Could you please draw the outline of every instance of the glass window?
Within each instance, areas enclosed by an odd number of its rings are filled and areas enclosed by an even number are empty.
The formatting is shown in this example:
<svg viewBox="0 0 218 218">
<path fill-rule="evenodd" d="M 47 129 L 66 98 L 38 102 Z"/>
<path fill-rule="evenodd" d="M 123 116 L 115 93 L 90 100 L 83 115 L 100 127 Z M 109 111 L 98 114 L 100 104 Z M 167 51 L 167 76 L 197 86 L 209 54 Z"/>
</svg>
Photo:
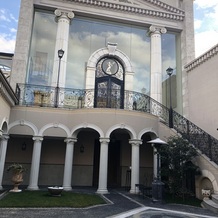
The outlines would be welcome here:
<svg viewBox="0 0 218 218">
<path fill-rule="evenodd" d="M 68 51 L 66 75 L 66 88 L 73 88 L 84 89 L 85 85 L 85 78 L 86 64 L 92 54 L 97 50 L 106 47 L 108 42 L 117 43 L 117 49 L 124 53 L 129 57 L 134 73 L 133 90 L 147 94 L 150 94 L 150 38 L 147 28 L 135 25 L 83 17 L 76 17 L 71 20 L 69 34 Z M 29 61 L 27 77 L 26 81 L 30 84 L 46 85 L 50 86 L 51 84 L 54 60 L 57 26 L 53 12 L 37 11 L 36 10 L 34 20 Z M 180 51 L 178 51 L 180 41 L 178 39 L 179 34 L 168 32 L 162 35 L 162 41 L 163 97 L 163 103 L 168 106 L 168 75 L 166 74 L 166 70 L 169 66 L 175 69 L 174 72 L 174 96 L 175 108 L 176 106 L 178 97 L 181 92 L 179 82 L 181 76 L 178 77 L 178 72 L 180 75 L 181 68 L 177 69 Z"/>
<path fill-rule="evenodd" d="M 169 108 L 170 106 L 170 85 L 171 87 L 171 99 L 172 107 L 173 109 L 177 108 L 178 103 L 177 100 L 181 100 L 182 99 L 177 97 L 180 92 L 178 84 L 179 80 L 178 81 L 179 77 L 176 70 L 180 71 L 181 70 L 177 69 L 176 56 L 176 45 L 177 35 L 172 33 L 167 33 L 162 35 L 162 67 L 163 71 L 162 78 L 163 83 L 162 84 L 162 103 Z M 170 66 L 173 70 L 173 72 L 170 79 L 166 71 Z"/>
<path fill-rule="evenodd" d="M 74 18 L 71 25 L 69 39 L 68 58 L 67 73 L 66 86 L 74 88 L 84 88 L 85 76 L 85 71 L 86 63 L 93 52 L 99 49 L 107 46 L 107 42 L 118 43 L 117 48 L 123 52 L 129 57 L 134 70 L 134 90 L 138 91 L 145 90 L 149 91 L 150 83 L 150 37 L 147 36 L 147 29 L 145 28 L 128 25 L 122 23 L 112 22 L 101 20 L 81 18 Z"/>
<path fill-rule="evenodd" d="M 40 85 L 51 85 L 51 81 L 53 69 L 54 58 L 55 44 L 56 40 L 57 24 L 55 21 L 55 15 L 52 13 L 44 12 L 40 11 L 36 11 L 35 13 L 33 29 L 32 33 L 31 48 L 30 50 L 29 61 L 27 79 L 27 83 L 31 84 Z"/>
</svg>

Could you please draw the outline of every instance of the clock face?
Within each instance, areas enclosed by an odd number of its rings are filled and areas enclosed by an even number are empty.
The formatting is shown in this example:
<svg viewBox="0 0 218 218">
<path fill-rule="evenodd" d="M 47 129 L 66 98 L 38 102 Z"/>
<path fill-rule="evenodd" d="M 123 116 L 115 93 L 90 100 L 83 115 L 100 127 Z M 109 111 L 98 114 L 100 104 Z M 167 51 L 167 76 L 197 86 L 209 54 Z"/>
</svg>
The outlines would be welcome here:
<svg viewBox="0 0 218 218">
<path fill-rule="evenodd" d="M 102 69 L 105 74 L 110 75 L 115 75 L 118 71 L 118 64 L 116 60 L 115 59 L 107 58 L 109 59 L 105 59 L 102 63 Z"/>
</svg>

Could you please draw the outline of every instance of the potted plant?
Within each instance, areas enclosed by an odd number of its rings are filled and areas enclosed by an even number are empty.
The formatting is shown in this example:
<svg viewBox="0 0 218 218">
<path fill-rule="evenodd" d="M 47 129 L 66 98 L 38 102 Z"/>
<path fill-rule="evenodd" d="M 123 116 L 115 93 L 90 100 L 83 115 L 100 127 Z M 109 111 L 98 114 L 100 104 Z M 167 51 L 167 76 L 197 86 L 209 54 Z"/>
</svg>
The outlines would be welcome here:
<svg viewBox="0 0 218 218">
<path fill-rule="evenodd" d="M 20 192 L 23 190 L 18 189 L 18 187 L 23 180 L 23 172 L 27 170 L 22 166 L 23 165 L 16 163 L 14 163 L 9 166 L 8 166 L 7 170 L 8 172 L 11 171 L 12 173 L 12 179 L 11 179 L 14 185 L 14 188 L 9 192 Z"/>
</svg>

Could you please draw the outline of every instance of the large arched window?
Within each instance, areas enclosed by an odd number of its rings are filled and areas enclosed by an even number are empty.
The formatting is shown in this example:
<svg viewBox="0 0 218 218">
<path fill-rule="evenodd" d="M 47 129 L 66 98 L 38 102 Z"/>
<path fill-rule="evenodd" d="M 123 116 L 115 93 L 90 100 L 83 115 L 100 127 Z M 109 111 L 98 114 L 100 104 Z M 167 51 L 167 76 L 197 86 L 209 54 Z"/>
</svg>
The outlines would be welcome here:
<svg viewBox="0 0 218 218">
<path fill-rule="evenodd" d="M 124 69 L 120 62 L 116 59 L 111 57 L 105 57 L 98 62 L 96 67 L 95 84 L 95 94 L 94 107 L 111 108 L 123 108 L 124 106 L 124 84 L 125 74 Z"/>
</svg>

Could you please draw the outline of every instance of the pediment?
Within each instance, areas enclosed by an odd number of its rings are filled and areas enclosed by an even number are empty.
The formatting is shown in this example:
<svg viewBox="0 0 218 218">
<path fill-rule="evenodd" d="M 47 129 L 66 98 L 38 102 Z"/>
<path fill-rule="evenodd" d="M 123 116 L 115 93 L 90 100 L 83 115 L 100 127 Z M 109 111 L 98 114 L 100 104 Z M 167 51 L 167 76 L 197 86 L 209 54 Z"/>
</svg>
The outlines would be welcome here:
<svg viewBox="0 0 218 218">
<path fill-rule="evenodd" d="M 176 20 L 180 20 L 180 21 L 184 20 L 184 15 L 185 15 L 184 11 L 178 8 L 177 8 L 165 3 L 160 0 L 102 0 L 63 0 L 66 2 L 73 2 L 77 4 L 83 4 L 93 6 L 91 7 L 103 8 L 108 10 L 112 10 L 124 12 L 135 14 L 139 14 L 147 16 L 159 17 L 165 19 Z"/>
</svg>

